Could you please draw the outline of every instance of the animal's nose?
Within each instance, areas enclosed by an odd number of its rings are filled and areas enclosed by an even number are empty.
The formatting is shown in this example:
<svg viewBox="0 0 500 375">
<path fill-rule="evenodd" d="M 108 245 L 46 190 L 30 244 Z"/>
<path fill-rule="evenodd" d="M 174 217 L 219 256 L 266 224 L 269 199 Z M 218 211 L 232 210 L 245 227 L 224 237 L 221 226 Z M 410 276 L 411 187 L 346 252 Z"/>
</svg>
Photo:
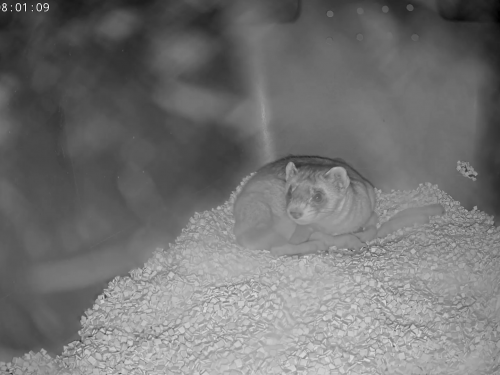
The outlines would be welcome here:
<svg viewBox="0 0 500 375">
<path fill-rule="evenodd" d="M 291 216 L 295 219 L 299 219 L 302 215 L 302 212 L 298 211 L 291 211 L 289 212 Z"/>
</svg>

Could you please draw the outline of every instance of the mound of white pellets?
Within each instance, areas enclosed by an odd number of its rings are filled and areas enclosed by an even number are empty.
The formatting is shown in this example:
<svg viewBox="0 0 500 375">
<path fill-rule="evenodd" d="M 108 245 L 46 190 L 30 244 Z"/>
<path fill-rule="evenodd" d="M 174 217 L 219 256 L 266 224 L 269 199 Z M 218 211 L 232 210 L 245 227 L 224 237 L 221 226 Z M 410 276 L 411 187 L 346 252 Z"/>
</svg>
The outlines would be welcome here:
<svg viewBox="0 0 500 375">
<path fill-rule="evenodd" d="M 439 202 L 445 206 L 447 213 L 420 227 L 401 230 L 383 239 L 374 241 L 360 254 L 339 251 L 302 257 L 273 258 L 268 251 L 249 251 L 234 244 L 232 206 L 234 196 L 223 206 L 194 216 L 175 243 L 168 249 L 159 249 L 143 268 L 134 270 L 129 277 L 114 279 L 82 320 L 81 340 L 68 345 L 61 356 L 53 359 L 44 353 L 31 353 L 8 364 L 0 364 L 0 371 L 10 374 L 211 374 L 496 374 L 500 373 L 500 233 L 489 216 L 478 210 L 468 211 L 435 186 L 426 183 L 411 191 L 377 192 L 379 199 L 377 210 L 383 221 L 404 208 Z"/>
</svg>

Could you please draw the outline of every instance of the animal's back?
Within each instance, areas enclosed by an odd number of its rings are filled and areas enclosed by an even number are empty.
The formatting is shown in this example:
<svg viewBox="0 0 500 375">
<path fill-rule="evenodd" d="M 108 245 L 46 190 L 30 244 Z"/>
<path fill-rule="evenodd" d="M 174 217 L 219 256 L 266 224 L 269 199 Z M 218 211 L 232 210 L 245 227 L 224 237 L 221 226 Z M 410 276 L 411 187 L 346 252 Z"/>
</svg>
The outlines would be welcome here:
<svg viewBox="0 0 500 375">
<path fill-rule="evenodd" d="M 288 218 L 285 209 L 286 204 L 285 197 L 285 168 L 290 156 L 267 164 L 260 168 L 246 183 L 236 198 L 233 209 L 233 213 L 235 221 L 234 232 L 237 242 L 244 247 L 255 249 L 260 248 L 264 250 L 288 239 L 290 229 L 293 233 L 294 223 Z"/>
<path fill-rule="evenodd" d="M 257 231 L 263 231 L 267 228 L 271 228 L 277 218 L 286 217 L 284 191 L 285 186 L 284 179 L 279 178 L 278 174 L 275 174 L 270 171 L 263 171 L 259 170 L 245 185 L 242 190 L 238 195 L 234 204 L 233 212 L 235 221 L 234 233 L 238 243 L 249 248 L 249 242 L 244 240 L 245 234 L 255 228 Z"/>
</svg>

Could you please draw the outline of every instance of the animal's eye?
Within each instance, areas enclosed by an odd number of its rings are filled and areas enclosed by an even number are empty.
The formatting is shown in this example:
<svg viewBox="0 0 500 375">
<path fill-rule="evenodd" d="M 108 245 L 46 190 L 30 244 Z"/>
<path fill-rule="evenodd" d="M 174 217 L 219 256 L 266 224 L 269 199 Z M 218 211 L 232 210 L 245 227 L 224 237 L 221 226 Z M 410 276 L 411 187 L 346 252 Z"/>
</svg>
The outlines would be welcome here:
<svg viewBox="0 0 500 375">
<path fill-rule="evenodd" d="M 322 194 L 319 192 L 318 192 L 313 195 L 313 201 L 317 202 L 321 202 L 323 198 Z"/>
</svg>

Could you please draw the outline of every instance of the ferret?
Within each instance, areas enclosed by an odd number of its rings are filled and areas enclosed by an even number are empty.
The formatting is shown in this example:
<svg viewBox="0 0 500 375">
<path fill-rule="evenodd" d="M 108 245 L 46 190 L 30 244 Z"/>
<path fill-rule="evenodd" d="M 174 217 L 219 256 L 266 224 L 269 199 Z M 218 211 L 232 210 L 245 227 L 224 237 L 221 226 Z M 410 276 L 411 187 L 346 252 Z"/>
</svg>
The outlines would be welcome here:
<svg viewBox="0 0 500 375">
<path fill-rule="evenodd" d="M 234 232 L 238 245 L 252 249 L 268 249 L 275 255 L 292 255 L 312 253 L 327 250 L 331 246 L 343 247 L 359 250 L 368 242 L 378 237 L 382 237 L 400 228 L 416 224 L 428 223 L 429 216 L 444 214 L 444 208 L 439 204 L 403 210 L 377 229 L 378 217 L 375 211 L 376 203 L 376 196 L 373 184 L 341 158 L 331 158 L 316 156 L 288 156 L 263 166 L 246 183 L 236 198 L 233 209 L 235 223 Z"/>
</svg>

